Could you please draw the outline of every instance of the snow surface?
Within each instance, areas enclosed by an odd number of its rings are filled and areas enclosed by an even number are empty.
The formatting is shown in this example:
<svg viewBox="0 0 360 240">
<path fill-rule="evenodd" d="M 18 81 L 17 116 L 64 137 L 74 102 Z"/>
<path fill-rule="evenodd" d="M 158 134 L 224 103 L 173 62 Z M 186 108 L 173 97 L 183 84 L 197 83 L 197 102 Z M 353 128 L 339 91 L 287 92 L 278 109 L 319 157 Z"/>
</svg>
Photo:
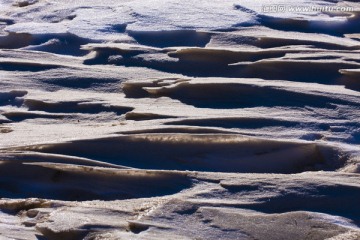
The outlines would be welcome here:
<svg viewBox="0 0 360 240">
<path fill-rule="evenodd" d="M 256 1 L 234 0 L 213 1 L 143 0 L 61 0 L 0 0 L 0 239 L 301 239 L 359 239 L 360 159 L 360 43 L 359 38 L 360 4 L 355 1 L 319 0 L 260 0 Z M 349 12 L 302 11 L 264 12 L 263 7 L 271 4 L 294 6 L 346 6 L 354 9 Z"/>
</svg>

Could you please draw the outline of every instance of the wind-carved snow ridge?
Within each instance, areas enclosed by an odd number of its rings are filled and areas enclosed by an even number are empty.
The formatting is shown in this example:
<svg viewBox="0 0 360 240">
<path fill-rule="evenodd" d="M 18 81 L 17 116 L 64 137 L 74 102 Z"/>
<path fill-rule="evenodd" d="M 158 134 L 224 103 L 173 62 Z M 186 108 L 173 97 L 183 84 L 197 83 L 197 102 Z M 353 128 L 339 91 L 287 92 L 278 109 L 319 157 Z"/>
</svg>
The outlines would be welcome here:
<svg viewBox="0 0 360 240">
<path fill-rule="evenodd" d="M 0 239 L 275 239 L 360 239 L 360 177 L 360 25 L 360 5 L 357 1 L 323 0 L 262 0 L 256 1 L 234 0 L 196 1 L 158 0 L 154 1 L 134 0 L 119 1 L 105 0 L 22 0 L 16 1 L 0 0 Z"/>
</svg>

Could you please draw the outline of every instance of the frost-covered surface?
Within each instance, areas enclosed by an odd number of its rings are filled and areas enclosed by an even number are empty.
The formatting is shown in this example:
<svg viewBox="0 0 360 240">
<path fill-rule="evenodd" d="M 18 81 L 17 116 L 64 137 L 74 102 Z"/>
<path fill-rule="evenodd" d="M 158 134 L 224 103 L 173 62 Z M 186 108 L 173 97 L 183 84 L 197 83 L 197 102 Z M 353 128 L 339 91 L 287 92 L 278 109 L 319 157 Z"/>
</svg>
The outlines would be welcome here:
<svg viewBox="0 0 360 240">
<path fill-rule="evenodd" d="M 9 239 L 336 239 L 360 239 L 360 233 L 360 177 L 360 5 L 357 1 L 303 0 L 282 1 L 276 0 L 224 0 L 220 1 L 136 0 L 119 1 L 101 0 L 56 1 L 52 0 L 0 0 L 0 198 L 0 238 Z M 271 4 L 294 6 L 333 6 L 351 7 L 351 12 L 288 11 L 284 12 L 264 12 L 263 7 Z"/>
</svg>

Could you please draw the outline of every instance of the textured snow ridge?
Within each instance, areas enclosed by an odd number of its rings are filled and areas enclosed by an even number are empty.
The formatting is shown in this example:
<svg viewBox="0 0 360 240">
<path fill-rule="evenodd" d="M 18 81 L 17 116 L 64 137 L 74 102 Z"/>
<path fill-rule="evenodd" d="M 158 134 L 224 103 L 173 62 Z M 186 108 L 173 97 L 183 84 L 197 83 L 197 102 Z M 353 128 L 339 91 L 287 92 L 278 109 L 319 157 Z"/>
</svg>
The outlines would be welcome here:
<svg viewBox="0 0 360 240">
<path fill-rule="evenodd" d="M 126 0 L 122 1 L 102 0 L 0 0 L 0 239 L 234 239 L 295 239 L 355 240 L 360 239 L 360 81 L 360 4 L 354 0 L 260 0 L 256 1 L 238 0 L 187 0 Z M 284 12 L 265 10 L 274 5 L 286 7 Z M 325 7 L 342 8 L 348 11 L 319 11 Z M 290 7 L 300 7 L 295 12 Z M 307 12 L 306 7 L 315 7 Z"/>
</svg>

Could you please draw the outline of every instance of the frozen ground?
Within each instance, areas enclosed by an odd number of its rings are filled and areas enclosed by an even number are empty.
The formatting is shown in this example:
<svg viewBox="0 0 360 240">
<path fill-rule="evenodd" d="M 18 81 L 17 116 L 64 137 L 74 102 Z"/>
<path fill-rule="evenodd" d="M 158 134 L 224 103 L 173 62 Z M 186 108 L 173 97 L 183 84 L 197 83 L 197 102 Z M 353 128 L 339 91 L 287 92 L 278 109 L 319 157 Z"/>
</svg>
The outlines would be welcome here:
<svg viewBox="0 0 360 240">
<path fill-rule="evenodd" d="M 249 1 L 241 0 L 188 1 L 170 0 L 129 0 L 125 1 L 95 0 L 59 1 L 49 0 L 0 1 L 0 239 L 277 239 L 307 239 L 360 240 L 360 64 L 360 5 L 357 1 L 323 0 L 294 0 L 290 1 L 268 0 Z M 292 6 L 330 6 L 346 7 L 352 11 L 308 11 L 263 12 L 263 7 L 270 4 L 285 4 L 287 10 Z"/>
</svg>

